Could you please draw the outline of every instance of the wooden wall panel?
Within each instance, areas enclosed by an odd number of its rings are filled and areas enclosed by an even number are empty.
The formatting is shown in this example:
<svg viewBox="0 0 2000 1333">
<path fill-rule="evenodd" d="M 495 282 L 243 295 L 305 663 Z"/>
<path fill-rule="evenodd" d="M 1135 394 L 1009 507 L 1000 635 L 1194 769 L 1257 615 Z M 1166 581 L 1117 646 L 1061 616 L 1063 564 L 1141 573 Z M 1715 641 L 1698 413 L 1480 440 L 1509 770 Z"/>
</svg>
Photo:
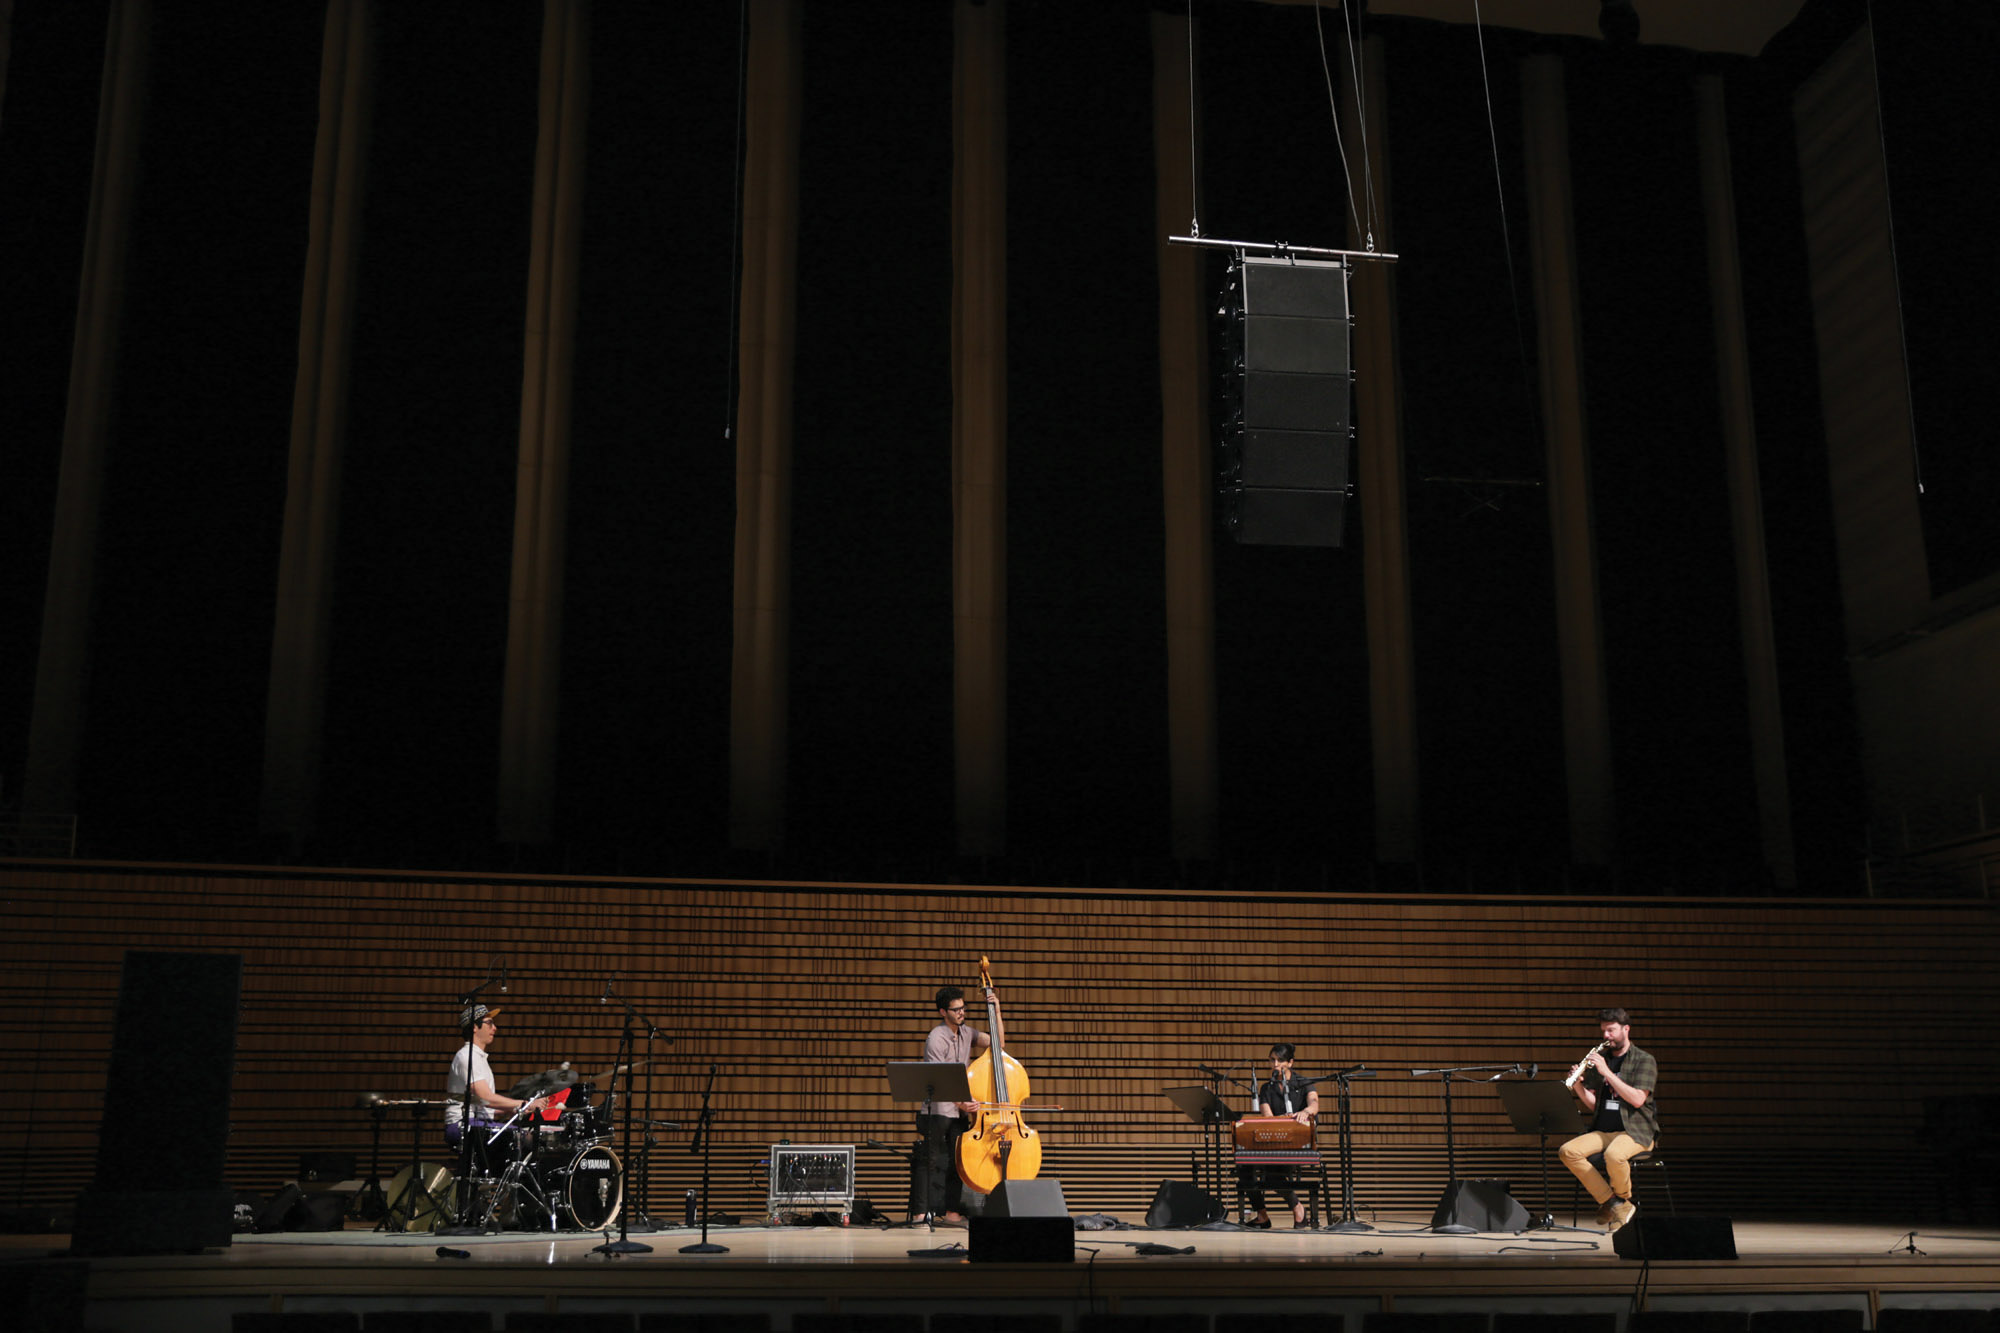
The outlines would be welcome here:
<svg viewBox="0 0 2000 1333">
<path fill-rule="evenodd" d="M 1918 1133 L 1926 1095 L 1996 1095 L 1996 920 L 1990 904 L 1831 901 L 1226 895 L 771 885 L 0 863 L 7 938 L 0 948 L 0 1053 L 27 1114 L 0 1148 L 0 1197 L 19 1204 L 64 1204 L 90 1176 L 121 957 L 127 948 L 221 950 L 245 956 L 245 998 L 231 1108 L 233 1184 L 262 1191 L 293 1175 L 302 1150 L 366 1151 L 370 1124 L 355 1095 L 440 1096 L 460 994 L 504 958 L 512 984 L 493 1061 L 503 1082 L 564 1060 L 593 1073 L 611 1065 L 621 1010 L 598 1003 L 606 980 L 676 1037 L 652 1071 L 654 1115 L 691 1123 L 709 1063 L 720 1066 L 715 1197 L 731 1213 L 762 1212 L 757 1164 L 773 1142 L 909 1143 L 912 1111 L 887 1101 L 882 1065 L 918 1055 L 938 984 L 974 986 L 978 953 L 991 954 L 1013 1041 L 1041 1100 L 1067 1109 L 1030 1118 L 1047 1133 L 1045 1173 L 1059 1175 L 1077 1211 L 1140 1212 L 1162 1176 L 1186 1177 L 1198 1137 L 1159 1090 L 1199 1082 L 1198 1063 L 1250 1076 L 1272 1039 L 1297 1041 L 1308 1073 L 1366 1061 L 1381 1077 L 1356 1083 L 1357 1197 L 1366 1211 L 1427 1209 L 1445 1180 L 1440 1083 L 1412 1069 L 1535 1061 L 1555 1079 L 1593 1042 L 1599 1004 L 1626 1003 L 1664 1071 L 1660 1102 L 1680 1205 L 1754 1216 L 1835 1208 L 1911 1217 L 1930 1207 L 1936 1180 Z M 1460 1082 L 1453 1093 L 1460 1175 L 1508 1175 L 1525 1201 L 1541 1197 L 1538 1145 L 1510 1131 L 1492 1088 Z M 700 1171 L 683 1134 L 668 1134 L 651 1170 L 653 1207 L 671 1217 Z M 881 1207 L 902 1210 L 903 1168 L 888 1153 L 862 1148 L 861 1182 Z M 408 1121 L 392 1121 L 384 1148 L 392 1166 L 408 1156 Z M 1567 1201 L 1569 1180 L 1555 1167 L 1553 1194 Z"/>
</svg>

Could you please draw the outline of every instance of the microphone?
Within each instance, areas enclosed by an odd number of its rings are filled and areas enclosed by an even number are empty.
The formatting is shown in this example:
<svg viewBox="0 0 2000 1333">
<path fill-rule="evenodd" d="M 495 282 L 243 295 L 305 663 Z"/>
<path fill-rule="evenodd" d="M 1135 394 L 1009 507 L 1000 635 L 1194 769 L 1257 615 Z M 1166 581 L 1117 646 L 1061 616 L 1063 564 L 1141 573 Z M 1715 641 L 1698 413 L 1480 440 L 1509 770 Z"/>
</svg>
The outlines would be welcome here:
<svg viewBox="0 0 2000 1333">
<path fill-rule="evenodd" d="M 1536 1077 L 1539 1068 L 1538 1063 L 1531 1062 L 1527 1070 L 1526 1077 L 1531 1080 Z"/>
<path fill-rule="evenodd" d="M 468 1260 L 472 1257 L 468 1250 L 456 1249 L 440 1245 L 436 1250 L 437 1257 L 442 1258 Z"/>
<path fill-rule="evenodd" d="M 1224 1077 L 1222 1074 L 1204 1064 L 1197 1064 L 1195 1067 L 1201 1072 L 1211 1077 L 1219 1079 Z"/>
<path fill-rule="evenodd" d="M 612 979 L 607 976 L 603 992 L 600 998 L 600 1004 L 607 1004 L 612 995 Z"/>
<path fill-rule="evenodd" d="M 508 981 L 506 964 L 503 960 L 500 966 L 500 988 L 503 994 L 508 992 Z"/>
</svg>

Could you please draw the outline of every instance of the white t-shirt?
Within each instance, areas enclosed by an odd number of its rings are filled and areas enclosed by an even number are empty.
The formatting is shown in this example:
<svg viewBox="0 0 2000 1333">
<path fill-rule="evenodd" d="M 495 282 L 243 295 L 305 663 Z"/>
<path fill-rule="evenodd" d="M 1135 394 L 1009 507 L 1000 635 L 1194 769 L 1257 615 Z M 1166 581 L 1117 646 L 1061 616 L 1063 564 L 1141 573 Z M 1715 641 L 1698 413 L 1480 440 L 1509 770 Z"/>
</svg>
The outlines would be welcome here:
<svg viewBox="0 0 2000 1333">
<path fill-rule="evenodd" d="M 461 1121 L 465 1106 L 467 1055 L 471 1055 L 472 1083 L 485 1082 L 490 1090 L 493 1086 L 493 1077 L 490 1065 L 484 1051 L 468 1043 L 460 1047 L 453 1057 L 447 1080 L 446 1091 L 450 1101 L 445 1113 L 445 1124 L 454 1126 Z M 475 1094 L 472 1100 L 474 1120 L 490 1118 L 491 1113 Z"/>
</svg>

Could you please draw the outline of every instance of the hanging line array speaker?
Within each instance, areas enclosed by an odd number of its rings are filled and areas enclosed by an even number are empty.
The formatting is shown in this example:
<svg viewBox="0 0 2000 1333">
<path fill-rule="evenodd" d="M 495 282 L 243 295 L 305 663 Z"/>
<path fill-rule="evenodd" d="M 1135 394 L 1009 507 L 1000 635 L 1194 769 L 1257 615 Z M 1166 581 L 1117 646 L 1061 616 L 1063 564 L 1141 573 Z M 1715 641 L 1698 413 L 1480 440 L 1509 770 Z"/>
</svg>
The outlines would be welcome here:
<svg viewBox="0 0 2000 1333">
<path fill-rule="evenodd" d="M 1238 543 L 1337 547 L 1343 543 L 1349 488 L 1351 373 L 1348 268 L 1344 263 L 1244 256 L 1230 265 L 1219 304 L 1222 410 L 1218 455 L 1224 522 Z"/>
</svg>

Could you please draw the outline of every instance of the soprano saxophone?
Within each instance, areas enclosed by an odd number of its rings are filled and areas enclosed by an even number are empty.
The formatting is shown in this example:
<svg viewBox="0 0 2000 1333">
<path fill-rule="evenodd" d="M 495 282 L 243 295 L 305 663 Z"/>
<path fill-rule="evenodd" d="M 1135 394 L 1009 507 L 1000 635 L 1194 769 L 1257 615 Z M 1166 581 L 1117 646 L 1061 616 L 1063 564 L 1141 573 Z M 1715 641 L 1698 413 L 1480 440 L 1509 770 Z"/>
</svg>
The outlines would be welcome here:
<svg viewBox="0 0 2000 1333">
<path fill-rule="evenodd" d="M 1599 1053 L 1610 1047 L 1613 1043 L 1608 1040 L 1600 1042 L 1587 1053 L 1572 1069 L 1564 1081 L 1564 1086 L 1571 1089 L 1582 1076 L 1588 1065 L 1591 1056 Z"/>
</svg>

